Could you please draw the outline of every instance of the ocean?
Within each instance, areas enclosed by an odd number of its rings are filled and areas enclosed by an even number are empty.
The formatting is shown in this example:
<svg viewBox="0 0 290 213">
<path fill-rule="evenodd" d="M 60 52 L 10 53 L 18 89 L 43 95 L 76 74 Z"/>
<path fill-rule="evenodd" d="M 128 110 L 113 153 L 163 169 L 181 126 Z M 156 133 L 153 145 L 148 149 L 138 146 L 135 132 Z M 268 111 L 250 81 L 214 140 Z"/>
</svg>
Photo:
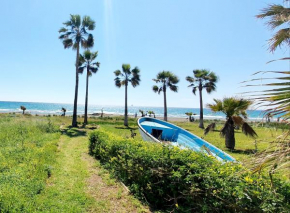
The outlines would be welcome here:
<svg viewBox="0 0 290 213">
<path fill-rule="evenodd" d="M 61 109 L 62 107 L 67 108 L 66 115 L 72 115 L 73 111 L 73 104 L 49 103 L 25 102 L 14 102 L 0 101 L 0 113 L 21 113 L 22 111 L 20 108 L 22 105 L 26 107 L 26 113 L 42 115 L 54 114 L 58 115 L 62 115 Z M 97 105 L 89 105 L 88 110 L 88 114 L 97 113 L 101 113 L 102 109 L 105 114 L 124 115 L 124 106 L 119 106 Z M 191 112 L 197 114 L 193 117 L 199 118 L 199 108 L 186 108 L 168 107 L 168 117 L 177 117 L 184 118 L 188 117 L 184 114 L 187 112 Z M 154 111 L 157 117 L 162 117 L 164 112 L 163 107 L 152 107 L 132 106 L 128 106 L 128 114 L 133 116 L 136 112 L 140 118 L 139 110 L 148 111 Z M 210 110 L 205 108 L 204 111 L 204 119 L 225 119 L 225 115 L 222 112 L 214 113 Z M 263 120 L 263 111 L 259 110 L 248 110 L 248 120 Z M 78 108 L 78 115 L 84 114 L 84 105 L 79 103 Z"/>
</svg>

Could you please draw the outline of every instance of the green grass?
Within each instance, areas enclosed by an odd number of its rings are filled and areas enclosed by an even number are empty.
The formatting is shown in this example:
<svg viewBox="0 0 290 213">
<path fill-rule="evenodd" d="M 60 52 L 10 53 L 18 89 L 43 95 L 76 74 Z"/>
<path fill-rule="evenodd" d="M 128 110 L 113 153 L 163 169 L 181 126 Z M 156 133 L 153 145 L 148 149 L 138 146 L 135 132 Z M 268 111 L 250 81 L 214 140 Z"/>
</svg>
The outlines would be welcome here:
<svg viewBox="0 0 290 213">
<path fill-rule="evenodd" d="M 28 212 L 34 208 L 38 195 L 41 194 L 45 187 L 45 181 L 50 177 L 52 168 L 55 162 L 55 155 L 60 134 L 55 126 L 50 121 L 45 118 L 39 118 L 31 120 L 30 118 L 22 116 L 18 118 L 7 116 L 1 116 L 0 123 L 0 172 L 0 211 L 7 212 Z"/>
<path fill-rule="evenodd" d="M 229 150 L 225 147 L 225 139 L 221 137 L 219 131 L 223 126 L 223 122 L 219 121 L 216 126 L 216 130 L 208 133 L 205 137 L 203 134 L 203 129 L 198 128 L 198 123 L 196 122 L 192 123 L 186 122 L 181 123 L 177 121 L 175 124 L 191 132 L 200 137 L 202 137 L 207 141 L 212 144 L 225 151 L 240 161 L 246 160 L 249 156 L 255 153 L 257 147 L 257 151 L 262 151 L 269 147 L 271 142 L 273 142 L 277 137 L 283 133 L 283 130 L 272 127 L 262 127 L 257 123 L 252 123 L 251 125 L 259 136 L 255 139 L 248 137 L 242 133 L 242 130 L 235 130 L 235 134 L 236 144 L 234 152 Z M 209 121 L 205 121 L 205 126 L 209 125 Z"/>
<path fill-rule="evenodd" d="M 68 128 L 72 118 L 51 116 L 50 117 L 19 115 L 6 115 L 2 114 L 0 117 L 0 186 L 0 212 L 148 212 L 147 208 L 132 196 L 127 194 L 123 187 L 119 182 L 112 178 L 108 172 L 96 161 L 92 157 L 88 155 L 88 143 L 87 132 L 92 130 L 85 128 Z"/>
<path fill-rule="evenodd" d="M 224 123 L 221 121 L 216 121 L 216 130 L 209 133 L 208 135 L 204 136 L 204 130 L 198 127 L 198 122 L 171 122 L 174 124 L 179 126 L 200 137 L 221 149 L 225 151 L 240 161 L 247 159 L 250 155 L 255 153 L 257 147 L 257 152 L 262 151 L 269 147 L 270 143 L 272 142 L 285 131 L 285 126 L 276 126 L 273 124 L 265 124 L 262 127 L 260 123 L 250 123 L 259 136 L 255 139 L 248 137 L 242 133 L 241 129 L 239 130 L 235 130 L 236 146 L 234 151 L 228 150 L 225 146 L 225 139 L 221 137 L 219 131 L 223 126 Z M 137 119 L 129 118 L 129 128 L 123 126 L 123 122 L 118 121 L 123 117 L 118 117 L 117 123 L 115 118 L 113 118 L 104 122 L 102 118 L 90 118 L 90 124 L 99 124 L 101 129 L 102 128 L 105 130 L 127 138 L 131 137 L 131 129 L 137 134 L 135 139 L 143 139 L 139 133 L 137 123 Z M 213 121 L 205 121 L 205 127 L 212 122 Z"/>
<path fill-rule="evenodd" d="M 70 128 L 71 117 L 49 116 L 51 117 L 0 114 L 0 212 L 114 212 L 120 206 L 119 212 L 144 212 L 149 211 L 139 201 L 126 194 L 124 189 L 99 163 L 88 156 L 88 143 L 87 132 L 95 128 L 100 128 L 125 138 L 131 138 L 131 130 L 137 133 L 135 140 L 142 140 L 137 127 L 137 119 L 129 118 L 129 128 L 123 126 L 123 117 L 90 118 L 86 128 Z M 230 154 L 238 160 L 244 162 L 252 158 L 252 154 L 255 150 L 255 140 L 247 137 L 240 130 L 236 130 L 236 151 L 232 152 L 225 148 L 224 141 L 220 136 L 218 131 L 210 132 L 204 139 Z M 262 126 L 256 122 L 253 126 L 259 136 L 256 140 L 258 152 L 267 148 L 288 126 L 282 125 L 269 124 Z M 197 122 L 173 122 L 177 125 L 203 138 L 203 130 L 199 129 Z M 223 126 L 219 121 L 216 128 L 218 130 Z M 92 178 L 99 182 L 94 185 L 94 181 L 89 182 Z M 80 125 L 84 118 L 79 118 Z"/>
<path fill-rule="evenodd" d="M 231 151 L 225 147 L 225 139 L 220 136 L 219 130 L 223 127 L 224 123 L 223 121 L 213 121 L 205 120 L 205 127 L 212 122 L 216 122 L 216 126 L 215 131 L 209 132 L 208 135 L 204 136 L 204 130 L 198 127 L 198 121 L 192 122 L 171 122 L 177 125 L 200 137 L 224 151 L 229 154 L 249 168 L 253 168 L 253 162 L 255 155 L 271 147 L 278 137 L 282 134 L 290 128 L 287 124 L 279 123 L 262 123 L 254 122 L 250 124 L 258 134 L 258 137 L 255 139 L 248 137 L 242 133 L 242 130 L 235 130 L 235 135 L 236 143 L 235 150 Z M 106 123 L 102 124 L 104 121 L 100 118 L 91 118 L 90 123 L 95 125 L 100 124 L 100 127 L 117 135 L 128 138 L 132 135 L 130 131 L 132 128 L 137 134 L 135 138 L 138 140 L 143 140 L 138 130 L 137 123 L 137 119 L 129 118 L 129 128 L 123 126 L 122 119 L 122 117 L 113 117 L 115 118 L 106 119 Z M 290 179 L 289 172 L 280 171 L 277 175 L 281 175 L 288 180 Z"/>
</svg>

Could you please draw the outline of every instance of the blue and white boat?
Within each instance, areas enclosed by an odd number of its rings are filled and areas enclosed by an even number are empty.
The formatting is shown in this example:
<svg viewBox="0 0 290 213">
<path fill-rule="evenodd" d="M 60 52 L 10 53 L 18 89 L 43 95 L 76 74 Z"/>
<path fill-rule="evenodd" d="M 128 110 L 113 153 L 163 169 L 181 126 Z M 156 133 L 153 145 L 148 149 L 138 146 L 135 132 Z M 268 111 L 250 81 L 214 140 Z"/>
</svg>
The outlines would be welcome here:
<svg viewBox="0 0 290 213">
<path fill-rule="evenodd" d="M 161 143 L 162 142 L 169 142 L 173 145 L 181 146 L 179 147 L 184 148 L 189 148 L 195 151 L 202 151 L 217 158 L 218 160 L 223 161 L 237 161 L 233 157 L 224 152 L 201 138 L 173 124 L 160 120 L 148 117 L 143 117 L 138 120 L 138 124 L 139 130 L 143 140 Z"/>
</svg>

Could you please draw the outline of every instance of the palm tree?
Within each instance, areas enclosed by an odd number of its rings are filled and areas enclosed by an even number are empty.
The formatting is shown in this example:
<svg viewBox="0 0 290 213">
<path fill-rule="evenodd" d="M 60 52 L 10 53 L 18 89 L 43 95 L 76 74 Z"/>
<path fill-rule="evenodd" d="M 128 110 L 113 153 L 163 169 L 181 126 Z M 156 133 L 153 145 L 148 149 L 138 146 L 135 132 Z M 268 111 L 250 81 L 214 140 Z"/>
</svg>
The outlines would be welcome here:
<svg viewBox="0 0 290 213">
<path fill-rule="evenodd" d="M 125 86 L 125 102 L 124 125 L 127 126 L 128 126 L 128 116 L 127 97 L 127 90 L 129 82 L 131 83 L 131 84 L 134 88 L 139 85 L 140 81 L 140 71 L 138 67 L 135 67 L 135 68 L 131 70 L 131 68 L 130 64 L 123 64 L 122 67 L 122 71 L 118 70 L 117 69 L 114 73 L 116 76 L 115 80 L 115 84 L 119 89 L 121 86 Z"/>
<path fill-rule="evenodd" d="M 185 113 L 188 117 L 189 122 L 193 122 L 195 120 L 193 116 L 197 114 L 191 112 L 187 112 Z"/>
<path fill-rule="evenodd" d="M 23 112 L 24 115 L 26 108 L 25 106 L 24 106 L 20 106 L 20 108 Z"/>
<path fill-rule="evenodd" d="M 148 111 L 149 116 L 150 118 L 153 114 L 155 118 L 155 114 L 154 111 Z"/>
<path fill-rule="evenodd" d="M 270 45 L 269 49 L 272 53 L 273 52 L 277 49 L 278 45 L 279 47 L 283 44 L 287 45 L 285 46 L 290 46 L 290 30 L 289 26 L 290 22 L 290 8 L 287 8 L 281 5 L 275 4 L 271 4 L 266 8 L 262 9 L 261 14 L 256 15 L 257 18 L 261 19 L 268 18 L 270 19 L 266 24 L 273 30 L 282 26 L 283 25 L 287 25 L 287 27 L 279 30 L 276 33 L 269 41 L 269 45 Z"/>
<path fill-rule="evenodd" d="M 61 111 L 63 112 L 62 116 L 65 116 L 66 110 L 66 108 L 62 107 Z"/>
<path fill-rule="evenodd" d="M 166 91 L 168 86 L 173 92 L 177 92 L 178 91 L 178 87 L 176 85 L 179 81 L 178 77 L 173 74 L 172 72 L 168 71 L 162 71 L 157 74 L 157 78 L 152 80 L 154 81 L 161 84 L 159 88 L 157 85 L 154 85 L 152 89 L 153 89 L 154 92 L 158 92 L 159 95 L 162 91 L 163 92 L 164 98 L 164 121 L 167 121 L 167 106 Z"/>
<path fill-rule="evenodd" d="M 76 78 L 75 89 L 74 104 L 72 124 L 73 127 L 77 127 L 77 111 L 78 91 L 79 73 L 78 69 L 79 65 L 79 55 L 80 45 L 84 48 L 91 48 L 94 44 L 94 42 L 93 35 L 88 33 L 89 30 L 94 30 L 95 28 L 95 22 L 88 16 L 84 16 L 82 20 L 81 19 L 80 15 L 71 15 L 70 20 L 66 22 L 62 23 L 66 26 L 61 28 L 58 32 L 62 34 L 58 38 L 62 40 L 65 50 L 67 48 L 73 47 L 72 48 L 77 51 L 76 58 L 76 64 L 75 62 L 76 70 Z"/>
<path fill-rule="evenodd" d="M 145 115 L 144 111 L 140 109 L 139 112 L 141 113 L 141 117 L 145 117 Z"/>
<path fill-rule="evenodd" d="M 214 112 L 223 112 L 226 116 L 226 122 L 224 126 L 221 130 L 221 136 L 225 137 L 225 143 L 226 147 L 230 149 L 234 149 L 235 147 L 235 126 L 234 117 L 241 116 L 245 119 L 247 118 L 246 110 L 247 110 L 252 103 L 252 102 L 248 100 L 231 97 L 229 98 L 225 98 L 222 100 L 214 99 L 215 104 L 208 104 L 207 106 Z M 253 137 L 257 136 L 256 132 L 242 119 L 235 119 L 240 121 L 242 124 L 242 131 L 245 135 Z"/>
<path fill-rule="evenodd" d="M 190 84 L 189 87 L 192 87 L 192 91 L 194 95 L 196 94 L 196 90 L 198 89 L 200 98 L 200 113 L 199 128 L 200 128 L 204 129 L 203 114 L 203 107 L 202 90 L 205 89 L 209 95 L 211 92 L 216 90 L 216 84 L 218 80 L 218 78 L 216 74 L 215 73 L 205 69 L 198 70 L 197 68 L 197 70 L 193 70 L 193 73 L 194 77 L 187 76 L 186 79 Z"/>
<path fill-rule="evenodd" d="M 82 54 L 84 55 L 80 55 L 79 62 L 79 73 L 81 73 L 81 75 L 86 67 L 87 72 L 86 79 L 86 90 L 85 105 L 85 109 L 84 124 L 87 124 L 87 117 L 88 99 L 88 93 L 89 77 L 91 76 L 98 71 L 100 64 L 99 62 L 94 62 L 94 61 L 98 55 L 98 52 L 91 52 L 88 50 L 87 50 Z"/>
</svg>

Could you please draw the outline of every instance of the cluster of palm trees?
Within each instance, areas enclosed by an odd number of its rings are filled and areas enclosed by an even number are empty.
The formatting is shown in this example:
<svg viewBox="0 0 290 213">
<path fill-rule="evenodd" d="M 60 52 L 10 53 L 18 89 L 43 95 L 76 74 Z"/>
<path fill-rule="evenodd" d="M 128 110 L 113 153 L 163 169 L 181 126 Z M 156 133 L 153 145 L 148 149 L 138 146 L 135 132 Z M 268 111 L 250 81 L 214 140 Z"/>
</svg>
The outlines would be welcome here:
<svg viewBox="0 0 290 213">
<path fill-rule="evenodd" d="M 93 35 L 89 31 L 95 30 L 95 22 L 88 16 L 84 16 L 82 19 L 80 15 L 70 15 L 70 19 L 62 24 L 66 27 L 62 27 L 58 32 L 62 34 L 58 38 L 62 40 L 63 45 L 65 49 L 70 48 L 76 51 L 75 73 L 76 77 L 75 90 L 74 102 L 73 113 L 72 126 L 77 128 L 77 109 L 78 95 L 79 75 L 86 69 L 87 76 L 86 81 L 86 90 L 85 109 L 84 124 L 87 124 L 87 117 L 88 95 L 88 80 L 91 75 L 99 70 L 100 63 L 94 61 L 99 53 L 97 52 L 90 52 L 89 48 L 92 48 L 94 44 L 94 40 Z M 84 55 L 80 54 L 80 49 L 82 46 L 86 51 L 82 54 Z"/>
<path fill-rule="evenodd" d="M 101 63 L 95 61 L 98 55 L 98 52 L 91 52 L 89 49 L 93 47 L 94 43 L 93 35 L 89 31 L 95 30 L 95 22 L 88 16 L 80 17 L 80 15 L 71 15 L 69 21 L 63 23 L 66 27 L 62 27 L 58 32 L 62 34 L 58 38 L 62 40 L 65 49 L 70 48 L 76 50 L 76 60 L 75 64 L 76 68 L 75 72 L 76 78 L 72 126 L 77 128 L 77 111 L 78 93 L 79 75 L 86 71 L 86 90 L 85 105 L 84 124 L 88 124 L 88 116 L 87 112 L 88 106 L 88 95 L 89 77 L 98 71 Z M 203 104 L 202 91 L 205 90 L 208 94 L 216 90 L 216 85 L 218 78 L 215 73 L 205 69 L 197 69 L 193 71 L 193 76 L 187 76 L 186 79 L 190 84 L 189 85 L 192 89 L 193 95 L 198 91 L 200 99 L 200 112 L 199 127 L 204 129 L 203 114 Z M 114 72 L 115 76 L 115 85 L 119 88 L 123 86 L 125 87 L 125 102 L 124 125 L 128 127 L 128 108 L 127 104 L 128 96 L 128 87 L 130 83 L 134 88 L 140 84 L 140 69 L 136 66 L 132 70 L 130 64 L 123 64 L 121 70 L 117 70 Z M 179 78 L 173 73 L 169 71 L 163 71 L 158 73 L 156 77 L 153 81 L 157 84 L 152 87 L 153 91 L 159 94 L 163 93 L 164 103 L 164 120 L 167 121 L 167 99 L 166 95 L 168 89 L 174 92 L 178 92 L 178 86 Z M 227 132 L 233 134 L 232 127 L 228 128 L 231 123 L 232 125 L 231 118 L 232 114 L 226 113 L 228 120 L 226 123 L 223 133 L 227 136 Z M 214 107 L 214 105 L 209 105 L 213 111 L 224 111 L 220 108 Z M 80 49 L 81 47 L 85 49 L 84 53 L 80 55 Z M 244 105 L 243 113 L 248 106 Z M 221 101 L 214 100 L 218 103 L 223 102 Z M 66 112 L 62 109 L 64 116 Z M 238 115 L 237 111 L 233 114 Z M 231 146 L 226 146 L 233 148 L 232 144 Z"/>
</svg>

